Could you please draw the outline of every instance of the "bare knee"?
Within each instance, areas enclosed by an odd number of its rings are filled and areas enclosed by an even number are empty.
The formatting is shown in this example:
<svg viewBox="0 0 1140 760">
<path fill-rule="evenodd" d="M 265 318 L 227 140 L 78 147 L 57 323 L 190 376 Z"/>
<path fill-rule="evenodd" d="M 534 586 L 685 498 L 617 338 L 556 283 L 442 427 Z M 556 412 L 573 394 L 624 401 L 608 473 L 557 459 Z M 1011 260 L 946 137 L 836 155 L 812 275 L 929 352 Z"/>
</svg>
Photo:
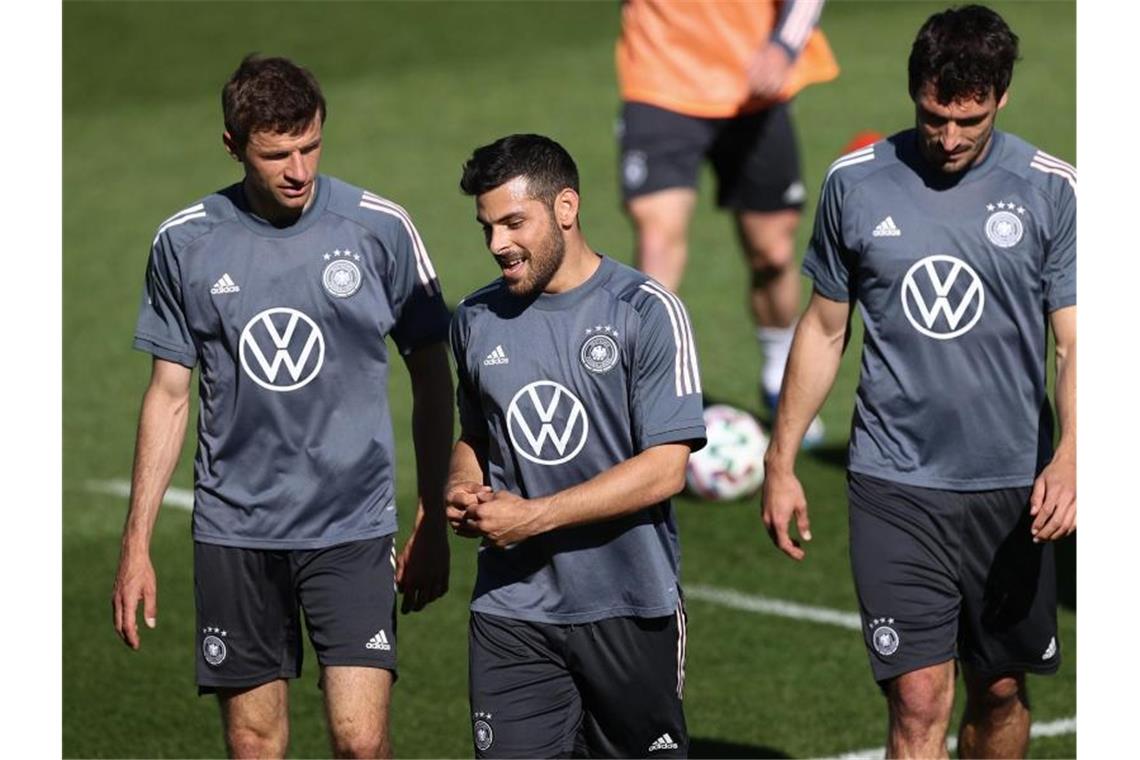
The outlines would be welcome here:
<svg viewBox="0 0 1140 760">
<path fill-rule="evenodd" d="M 892 724 L 906 735 L 924 737 L 935 731 L 944 731 L 949 722 L 953 701 L 953 681 L 941 669 L 925 669 L 896 677 L 887 690 Z"/>
<path fill-rule="evenodd" d="M 754 278 L 773 279 L 794 266 L 795 252 L 795 233 L 799 216 L 794 210 L 768 213 L 746 213 L 738 217 L 738 230 Z"/>
<path fill-rule="evenodd" d="M 332 729 L 332 740 L 334 755 L 338 758 L 386 758 L 391 756 L 390 748 L 386 735 L 376 731 L 358 730 L 351 726 L 337 726 Z"/>
<path fill-rule="evenodd" d="M 989 678 L 967 677 L 967 703 L 969 711 L 993 714 L 1000 714 L 1029 707 L 1024 675 L 1016 674 Z"/>
<path fill-rule="evenodd" d="M 219 691 L 218 695 L 228 752 L 232 758 L 283 758 L 288 745 L 289 733 L 287 702 L 287 688 L 284 681 L 275 681 L 248 689 Z"/>
<path fill-rule="evenodd" d="M 249 725 L 229 726 L 225 734 L 230 757 L 236 758 L 284 758 L 288 735 L 287 727 L 283 725 L 279 726 L 260 727 Z"/>
</svg>

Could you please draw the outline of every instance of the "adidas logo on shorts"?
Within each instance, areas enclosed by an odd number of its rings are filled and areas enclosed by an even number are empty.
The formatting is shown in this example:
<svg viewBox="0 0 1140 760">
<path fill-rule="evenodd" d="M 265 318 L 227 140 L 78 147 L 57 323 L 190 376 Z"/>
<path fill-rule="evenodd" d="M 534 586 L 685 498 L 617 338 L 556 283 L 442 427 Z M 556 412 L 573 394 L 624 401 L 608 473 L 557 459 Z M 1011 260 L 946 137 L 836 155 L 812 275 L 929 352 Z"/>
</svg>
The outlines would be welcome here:
<svg viewBox="0 0 1140 760">
<path fill-rule="evenodd" d="M 392 648 L 382 628 L 364 645 L 368 649 L 388 651 Z"/>
<path fill-rule="evenodd" d="M 1051 637 L 1050 641 L 1047 648 L 1041 658 L 1043 660 L 1048 660 L 1053 658 L 1057 652 L 1056 637 Z"/>
<path fill-rule="evenodd" d="M 650 745 L 648 752 L 652 752 L 660 750 L 673 749 L 678 749 L 678 745 L 671 737 L 668 733 L 664 733 Z"/>
</svg>

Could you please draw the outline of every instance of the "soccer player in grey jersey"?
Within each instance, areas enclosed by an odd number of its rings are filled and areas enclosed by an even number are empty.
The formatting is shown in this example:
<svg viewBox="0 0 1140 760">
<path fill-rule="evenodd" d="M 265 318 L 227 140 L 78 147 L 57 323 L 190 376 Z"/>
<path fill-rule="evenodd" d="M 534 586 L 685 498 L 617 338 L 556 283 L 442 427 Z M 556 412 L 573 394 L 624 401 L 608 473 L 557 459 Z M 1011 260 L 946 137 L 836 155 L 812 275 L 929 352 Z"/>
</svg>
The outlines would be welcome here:
<svg viewBox="0 0 1140 760">
<path fill-rule="evenodd" d="M 678 578 L 680 546 L 670 498 L 682 489 L 688 453 L 704 443 L 699 369 L 688 316 L 679 298 L 646 276 L 590 249 L 580 230 L 577 168 L 559 144 L 539 135 L 513 135 L 476 150 L 464 168 L 461 188 L 476 199 L 476 217 L 503 277 L 463 300 L 452 319 L 451 342 L 457 364 L 461 436 L 453 451 L 447 497 L 449 521 L 460 535 L 481 538 L 470 626 L 470 692 L 474 749 L 479 757 L 551 757 L 575 754 L 594 757 L 684 756 L 689 746 L 682 707 L 685 625 Z"/>
<path fill-rule="evenodd" d="M 449 561 L 443 495 L 453 419 L 452 390 L 445 341 L 449 316 L 429 257 L 406 211 L 389 200 L 318 173 L 325 102 L 313 75 L 285 59 L 248 56 L 223 88 L 224 147 L 244 168 L 244 179 L 165 220 L 153 241 L 134 346 L 153 355 L 153 371 L 140 416 L 130 503 L 113 597 L 114 625 L 127 644 L 138 649 L 137 608 L 141 600 L 148 627 L 156 623 L 156 579 L 149 555 L 150 535 L 184 438 L 192 367 L 201 369 L 193 523 L 198 652 L 197 679 L 201 693 L 218 693 L 229 754 L 241 757 L 282 757 L 288 742 L 287 680 L 300 674 L 302 611 L 319 661 L 333 751 L 338 756 L 389 756 L 387 709 L 396 666 L 395 585 L 403 586 L 405 611 L 418 609 L 446 591 Z M 397 563 L 393 433 L 387 394 L 389 334 L 412 374 L 413 422 L 420 500 L 413 532 Z"/>
<path fill-rule="evenodd" d="M 798 561 L 805 551 L 788 533 L 793 518 L 803 541 L 811 539 L 805 495 L 793 471 L 797 443 L 835 379 L 854 302 L 866 326 L 848 464 L 852 566 L 872 669 L 889 701 L 889 756 L 945 757 L 957 661 L 961 663 L 968 697 L 958 743 L 962 756 L 1020 756 L 1026 752 L 1030 722 L 1025 672 L 1053 673 L 1059 665 L 1052 544 L 1075 530 L 1076 175 L 1072 166 L 993 126 L 998 111 L 1005 106 L 1019 41 L 1003 20 L 987 7 L 969 6 L 932 15 L 917 34 L 909 60 L 909 84 L 917 126 L 835 161 L 825 181 L 804 269 L 814 282 L 814 294 L 797 330 L 766 467 L 763 520 L 777 546 Z M 1056 337 L 1056 404 L 1061 430 L 1056 451 L 1046 384 L 1046 325 Z"/>
</svg>

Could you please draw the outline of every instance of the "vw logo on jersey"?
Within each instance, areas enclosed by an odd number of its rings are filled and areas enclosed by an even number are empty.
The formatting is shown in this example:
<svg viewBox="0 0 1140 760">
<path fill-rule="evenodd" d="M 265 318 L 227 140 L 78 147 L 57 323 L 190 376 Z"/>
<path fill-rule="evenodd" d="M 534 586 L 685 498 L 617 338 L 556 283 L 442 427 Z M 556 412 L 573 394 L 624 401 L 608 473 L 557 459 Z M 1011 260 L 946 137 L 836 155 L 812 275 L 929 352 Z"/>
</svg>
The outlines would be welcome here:
<svg viewBox="0 0 1140 760">
<path fill-rule="evenodd" d="M 325 348 L 323 336 L 317 324 L 301 311 L 286 307 L 275 307 L 260 312 L 247 323 L 240 336 L 239 354 L 241 366 L 248 376 L 261 387 L 277 392 L 293 391 L 306 385 L 316 377 L 323 364 Z"/>
<path fill-rule="evenodd" d="M 507 413 L 508 433 L 514 450 L 527 460 L 542 465 L 557 465 L 569 461 L 581 451 L 588 437 L 589 428 L 587 414 L 581 401 L 562 385 L 556 382 L 543 380 L 530 383 L 518 391 L 510 402 Z"/>
<path fill-rule="evenodd" d="M 903 280 L 901 295 L 904 312 L 911 325 L 922 334 L 935 339 L 944 340 L 955 338 L 969 331 L 979 320 L 983 312 L 985 301 L 985 294 L 981 279 L 971 267 L 960 259 L 947 255 L 931 255 L 920 260 L 909 269 Z"/>
</svg>

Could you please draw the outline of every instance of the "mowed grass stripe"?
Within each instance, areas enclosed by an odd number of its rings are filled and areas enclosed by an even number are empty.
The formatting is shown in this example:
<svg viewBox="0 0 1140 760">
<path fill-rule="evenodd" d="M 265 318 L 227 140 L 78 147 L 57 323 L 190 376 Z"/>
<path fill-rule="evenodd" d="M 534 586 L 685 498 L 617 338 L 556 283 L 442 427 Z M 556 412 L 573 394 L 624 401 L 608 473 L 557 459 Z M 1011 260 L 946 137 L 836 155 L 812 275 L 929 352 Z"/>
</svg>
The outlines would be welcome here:
<svg viewBox="0 0 1140 760">
<path fill-rule="evenodd" d="M 101 481 L 89 481 L 86 487 L 90 492 L 105 494 L 125 498 L 130 498 L 130 482 L 126 480 L 116 479 Z M 162 504 L 183 509 L 192 510 L 194 503 L 192 491 L 175 487 L 171 487 L 166 490 Z"/>
<path fill-rule="evenodd" d="M 687 600 L 696 599 L 744 611 L 833 625 L 853 630 L 861 630 L 861 621 L 858 614 L 755 595 L 699 584 L 684 584 L 684 592 Z"/>
<path fill-rule="evenodd" d="M 1053 737 L 1076 733 L 1076 717 L 1072 717 L 1043 723 L 1031 724 L 1030 733 L 1031 738 Z M 870 760 L 884 757 L 885 747 L 879 747 L 860 750 L 836 756 L 833 760 Z M 948 740 L 948 752 L 953 753 L 957 747 L 957 736 L 950 736 Z"/>
</svg>

